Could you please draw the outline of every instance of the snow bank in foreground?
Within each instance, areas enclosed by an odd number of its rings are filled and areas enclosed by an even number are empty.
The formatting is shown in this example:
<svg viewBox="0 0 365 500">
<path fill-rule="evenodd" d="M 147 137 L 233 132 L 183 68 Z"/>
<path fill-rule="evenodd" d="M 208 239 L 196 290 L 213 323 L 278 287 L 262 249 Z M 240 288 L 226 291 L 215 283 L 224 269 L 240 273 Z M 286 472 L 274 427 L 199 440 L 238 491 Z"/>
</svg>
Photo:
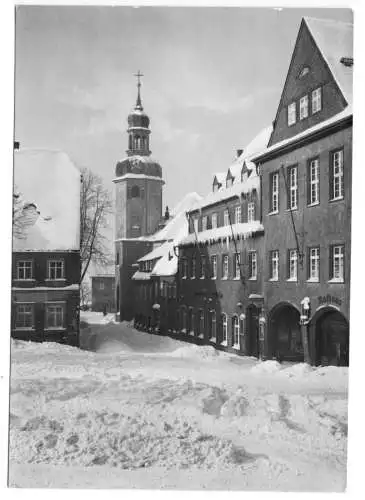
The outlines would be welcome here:
<svg viewBox="0 0 365 500">
<path fill-rule="evenodd" d="M 210 346 L 200 346 L 193 344 L 188 344 L 188 345 L 181 347 L 170 353 L 170 356 L 180 358 L 185 358 L 192 359 L 190 358 L 206 360 L 216 359 L 222 355 L 220 351 L 217 351 L 214 347 Z"/>
</svg>

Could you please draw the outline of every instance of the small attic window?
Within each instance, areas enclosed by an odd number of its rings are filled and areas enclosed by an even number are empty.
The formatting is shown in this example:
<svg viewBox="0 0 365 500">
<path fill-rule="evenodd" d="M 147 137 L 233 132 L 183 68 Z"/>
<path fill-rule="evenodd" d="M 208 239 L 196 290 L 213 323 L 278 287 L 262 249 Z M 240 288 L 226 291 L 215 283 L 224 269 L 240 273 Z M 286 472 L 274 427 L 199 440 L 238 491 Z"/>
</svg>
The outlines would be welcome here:
<svg viewBox="0 0 365 500">
<path fill-rule="evenodd" d="M 303 78 L 305 76 L 309 73 L 310 69 L 308 66 L 304 66 L 301 70 L 298 76 L 299 79 Z"/>
<path fill-rule="evenodd" d="M 351 57 L 342 57 L 340 60 L 340 61 L 344 66 L 348 67 L 352 67 L 354 63 L 353 58 Z"/>
</svg>

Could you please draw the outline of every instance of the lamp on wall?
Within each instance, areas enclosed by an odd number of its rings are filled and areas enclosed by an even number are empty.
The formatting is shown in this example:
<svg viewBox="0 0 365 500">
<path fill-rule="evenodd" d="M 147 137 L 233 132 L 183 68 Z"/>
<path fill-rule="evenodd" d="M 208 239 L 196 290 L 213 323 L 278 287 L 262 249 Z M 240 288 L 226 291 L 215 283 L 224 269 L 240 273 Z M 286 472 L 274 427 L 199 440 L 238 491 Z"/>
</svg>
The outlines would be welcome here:
<svg viewBox="0 0 365 500">
<path fill-rule="evenodd" d="M 301 307 L 300 324 L 303 325 L 307 324 L 309 322 L 311 307 L 310 302 L 310 298 L 305 296 L 301 302 Z"/>
</svg>

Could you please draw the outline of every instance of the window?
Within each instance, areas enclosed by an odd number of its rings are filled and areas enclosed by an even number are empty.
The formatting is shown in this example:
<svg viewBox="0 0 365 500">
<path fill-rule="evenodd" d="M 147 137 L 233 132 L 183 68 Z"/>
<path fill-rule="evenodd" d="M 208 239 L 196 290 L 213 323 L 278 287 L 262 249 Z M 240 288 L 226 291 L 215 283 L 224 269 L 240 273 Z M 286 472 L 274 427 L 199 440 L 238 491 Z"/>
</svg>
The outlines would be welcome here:
<svg viewBox="0 0 365 500">
<path fill-rule="evenodd" d="M 63 279 L 64 277 L 64 261 L 62 260 L 50 260 L 48 263 L 48 276 L 50 280 L 54 280 Z"/>
<path fill-rule="evenodd" d="M 297 209 L 298 198 L 298 194 L 297 171 L 297 166 L 292 166 L 294 167 L 288 167 L 288 187 L 287 208 L 290 210 Z"/>
<path fill-rule="evenodd" d="M 247 216 L 247 221 L 249 222 L 253 222 L 255 218 L 255 206 L 254 202 L 249 202 L 248 204 L 247 211 L 248 209 Z"/>
<path fill-rule="evenodd" d="M 204 312 L 203 310 L 199 310 L 199 336 L 203 337 L 204 335 L 205 326 L 204 321 Z"/>
<path fill-rule="evenodd" d="M 240 257 L 240 253 L 235 253 L 234 256 L 234 277 L 235 279 L 239 279 L 240 277 L 240 261 L 241 261 Z"/>
<path fill-rule="evenodd" d="M 287 111 L 288 113 L 287 119 L 288 117 L 288 126 L 295 124 L 296 120 L 296 103 L 294 102 L 290 104 L 289 103 Z"/>
<path fill-rule="evenodd" d="M 182 260 L 182 278 L 185 279 L 187 278 L 188 264 L 187 260 L 188 259 L 184 258 Z"/>
<path fill-rule="evenodd" d="M 212 229 L 217 228 L 217 213 L 213 213 L 211 217 L 211 221 Z"/>
<path fill-rule="evenodd" d="M 63 305 L 57 304 L 48 304 L 46 308 L 46 327 L 50 329 L 57 328 L 63 328 L 64 326 L 64 309 Z"/>
<path fill-rule="evenodd" d="M 314 114 L 320 111 L 322 107 L 321 97 L 321 89 L 320 87 L 312 91 L 312 114 Z"/>
<path fill-rule="evenodd" d="M 300 120 L 301 120 L 308 117 L 308 95 L 306 95 L 302 97 L 299 102 L 299 116 Z"/>
<path fill-rule="evenodd" d="M 240 328 L 238 316 L 233 316 L 232 320 L 232 324 L 233 342 L 233 347 L 238 348 L 239 348 L 239 340 Z"/>
<path fill-rule="evenodd" d="M 292 249 L 288 251 L 288 280 L 295 281 L 297 281 L 298 259 L 298 253 L 297 249 Z"/>
<path fill-rule="evenodd" d="M 308 281 L 319 282 L 320 259 L 320 251 L 319 247 L 314 247 L 309 249 L 308 277 Z"/>
<path fill-rule="evenodd" d="M 140 190 L 138 186 L 133 186 L 131 189 L 131 198 L 139 198 L 140 196 Z"/>
<path fill-rule="evenodd" d="M 235 223 L 238 224 L 236 223 L 241 223 L 241 207 L 240 205 L 235 207 Z"/>
<path fill-rule="evenodd" d="M 17 279 L 20 280 L 28 280 L 32 279 L 32 261 L 18 261 L 17 264 Z"/>
<path fill-rule="evenodd" d="M 279 253 L 278 249 L 270 252 L 270 280 L 275 281 L 277 281 L 279 277 Z"/>
<path fill-rule="evenodd" d="M 116 257 L 116 265 L 119 265 L 119 253 L 117 250 Z"/>
<path fill-rule="evenodd" d="M 224 210 L 224 226 L 226 226 L 230 225 L 229 211 L 227 210 L 228 209 Z"/>
<path fill-rule="evenodd" d="M 245 333 L 245 321 L 246 317 L 245 314 L 241 314 L 239 318 L 239 323 L 240 333 L 242 337 Z"/>
<path fill-rule="evenodd" d="M 221 316 L 222 332 L 222 344 L 223 344 L 227 345 L 228 339 L 228 328 L 227 315 L 224 313 L 223 312 Z"/>
<path fill-rule="evenodd" d="M 334 245 L 330 247 L 330 280 L 338 282 L 344 282 L 344 245 Z"/>
<path fill-rule="evenodd" d="M 17 304 L 16 309 L 16 321 L 15 325 L 16 329 L 30 329 L 34 326 L 33 315 L 33 304 Z"/>
<path fill-rule="evenodd" d="M 276 172 L 271 174 L 270 185 L 271 191 L 271 195 L 270 197 L 271 201 L 270 212 L 273 213 L 277 213 L 279 210 L 279 174 L 280 173 Z"/>
<path fill-rule="evenodd" d="M 187 312 L 185 307 L 183 307 L 181 311 L 181 321 L 182 321 L 181 325 L 182 327 L 182 331 L 185 332 L 187 331 Z"/>
<path fill-rule="evenodd" d="M 205 278 L 206 276 L 206 257 L 203 255 L 201 255 L 201 272 L 200 276 L 201 278 Z"/>
<path fill-rule="evenodd" d="M 196 259 L 197 258 L 193 257 L 191 263 L 191 277 L 192 279 L 196 278 Z"/>
<path fill-rule="evenodd" d="M 249 259 L 249 279 L 254 280 L 258 279 L 257 278 L 257 252 L 255 251 L 250 251 L 248 255 Z"/>
<path fill-rule="evenodd" d="M 99 288 L 100 290 L 104 290 L 104 282 L 100 281 L 99 284 Z"/>
<path fill-rule="evenodd" d="M 310 160 L 308 170 L 308 204 L 311 205 L 319 204 L 319 159 L 314 159 Z"/>
<path fill-rule="evenodd" d="M 212 279 L 216 279 L 217 277 L 217 257 L 216 255 L 212 255 L 211 258 L 211 265 L 212 275 Z"/>
<path fill-rule="evenodd" d="M 208 220 L 207 216 L 204 216 L 202 219 L 202 231 L 206 231 L 208 227 Z"/>
<path fill-rule="evenodd" d="M 331 157 L 330 178 L 330 200 L 336 200 L 343 199 L 344 195 L 344 188 L 343 155 L 343 151 L 342 149 L 332 153 Z"/>
<path fill-rule="evenodd" d="M 194 315 L 194 313 L 193 308 L 189 308 L 189 325 L 190 333 L 193 334 L 194 334 L 195 330 Z"/>
<path fill-rule="evenodd" d="M 211 312 L 211 329 L 210 333 L 211 339 L 212 341 L 216 341 L 216 312 L 217 311 L 213 310 Z"/>
<path fill-rule="evenodd" d="M 194 218 L 193 221 L 194 225 L 194 229 L 195 233 L 198 233 L 199 229 L 199 220 L 198 218 Z"/>
<path fill-rule="evenodd" d="M 222 279 L 226 279 L 228 278 L 229 270 L 229 256 L 227 255 L 223 255 L 222 258 Z"/>
<path fill-rule="evenodd" d="M 234 178 L 230 177 L 226 179 L 226 186 L 227 188 L 232 186 L 233 184 L 233 179 Z"/>
</svg>

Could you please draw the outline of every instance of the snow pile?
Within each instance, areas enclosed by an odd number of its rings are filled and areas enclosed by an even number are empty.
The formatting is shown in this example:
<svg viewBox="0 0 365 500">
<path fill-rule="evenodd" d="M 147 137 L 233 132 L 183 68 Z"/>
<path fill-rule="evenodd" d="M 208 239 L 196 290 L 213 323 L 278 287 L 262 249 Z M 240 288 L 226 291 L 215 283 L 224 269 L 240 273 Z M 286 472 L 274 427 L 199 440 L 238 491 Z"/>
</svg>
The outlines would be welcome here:
<svg viewBox="0 0 365 500">
<path fill-rule="evenodd" d="M 190 359 L 192 358 L 204 360 L 210 360 L 219 358 L 222 354 L 213 347 L 211 346 L 200 346 L 193 344 L 189 344 L 179 348 L 172 352 L 170 356 L 181 358 L 186 358 Z"/>
<path fill-rule="evenodd" d="M 305 363 L 298 363 L 282 370 L 281 374 L 290 377 L 297 377 L 306 376 L 306 375 L 311 373 L 313 369 L 311 366 Z"/>
<path fill-rule="evenodd" d="M 282 365 L 276 361 L 274 360 L 270 360 L 268 361 L 260 362 L 249 371 L 254 374 L 270 374 L 275 373 L 282 369 Z"/>
</svg>

